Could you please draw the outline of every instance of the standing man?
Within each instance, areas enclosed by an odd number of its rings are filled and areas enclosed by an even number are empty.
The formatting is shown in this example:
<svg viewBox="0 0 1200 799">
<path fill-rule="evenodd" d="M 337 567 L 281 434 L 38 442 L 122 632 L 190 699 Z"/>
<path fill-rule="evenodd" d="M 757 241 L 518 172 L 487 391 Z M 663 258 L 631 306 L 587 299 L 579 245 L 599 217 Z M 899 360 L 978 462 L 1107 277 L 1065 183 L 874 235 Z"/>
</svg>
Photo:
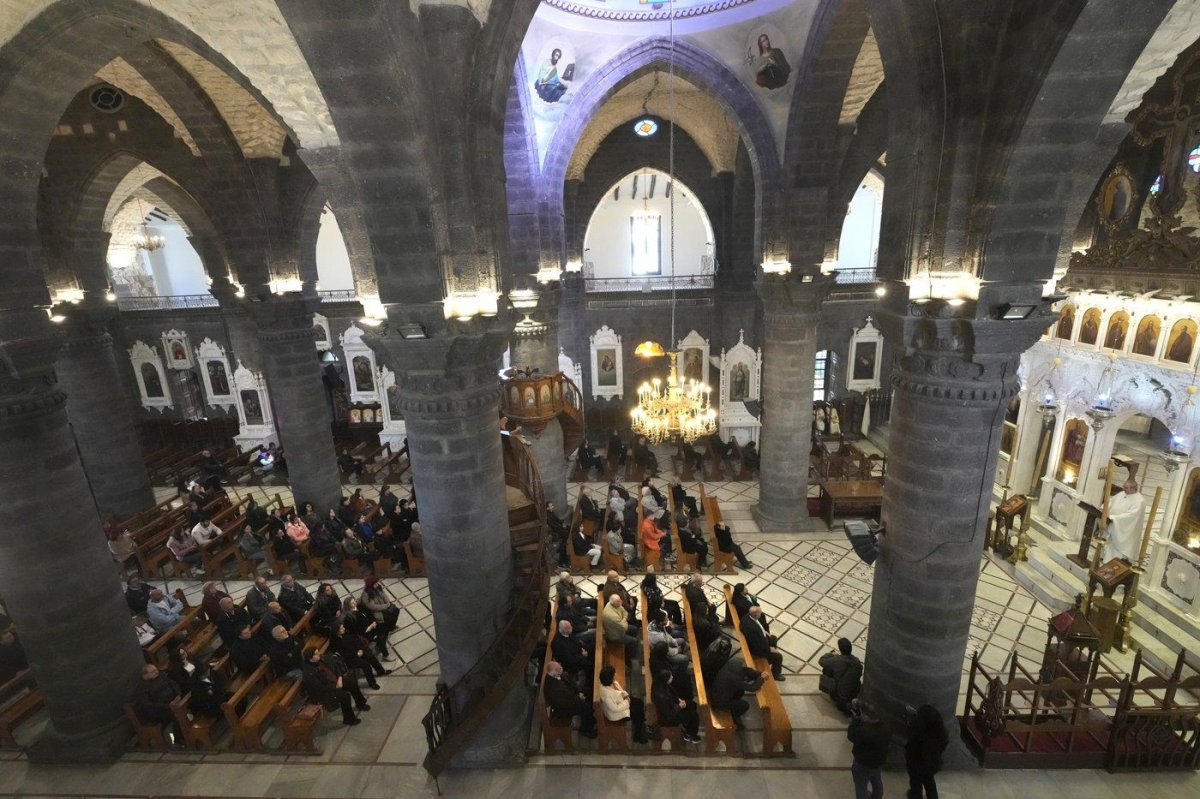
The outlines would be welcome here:
<svg viewBox="0 0 1200 799">
<path fill-rule="evenodd" d="M 880 798 L 884 795 L 881 770 L 886 758 L 891 736 L 889 731 L 879 718 L 873 706 L 855 699 L 851 705 L 851 717 L 847 737 L 852 743 L 853 762 L 851 769 L 856 799 Z"/>
</svg>

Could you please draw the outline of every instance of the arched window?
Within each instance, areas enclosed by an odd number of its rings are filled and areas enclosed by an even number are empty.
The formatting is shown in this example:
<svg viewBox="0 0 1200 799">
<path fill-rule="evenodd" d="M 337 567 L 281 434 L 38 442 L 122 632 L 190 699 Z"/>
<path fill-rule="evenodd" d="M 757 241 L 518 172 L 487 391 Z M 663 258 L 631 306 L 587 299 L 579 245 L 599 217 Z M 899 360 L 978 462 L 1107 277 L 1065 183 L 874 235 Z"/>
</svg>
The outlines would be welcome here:
<svg viewBox="0 0 1200 799">
<path fill-rule="evenodd" d="M 883 179 L 872 170 L 866 177 L 852 199 L 842 226 L 836 268 L 838 272 L 837 283 L 861 283 L 874 281 L 879 241 L 883 194 Z"/>
</svg>

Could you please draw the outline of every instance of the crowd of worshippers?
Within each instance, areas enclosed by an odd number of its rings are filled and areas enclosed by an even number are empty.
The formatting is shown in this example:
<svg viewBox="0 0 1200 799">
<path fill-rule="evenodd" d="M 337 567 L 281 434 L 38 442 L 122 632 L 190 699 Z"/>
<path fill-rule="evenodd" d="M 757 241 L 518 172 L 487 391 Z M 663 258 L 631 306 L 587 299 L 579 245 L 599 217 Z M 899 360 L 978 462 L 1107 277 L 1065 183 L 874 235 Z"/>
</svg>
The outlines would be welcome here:
<svg viewBox="0 0 1200 799">
<path fill-rule="evenodd" d="M 395 599 L 376 576 L 366 576 L 361 594 L 341 596 L 331 582 L 320 583 L 315 596 L 286 573 L 273 588 L 264 576 L 257 577 L 240 605 L 212 582 L 204 584 L 199 613 L 216 629 L 216 648 L 202 656 L 188 656 L 187 633 L 173 633 L 186 611 L 181 600 L 135 576 L 128 577 L 125 597 L 144 648 L 165 634 L 173 635 L 166 645 L 167 659 L 164 669 L 158 657 L 144 650 L 146 661 L 133 697 L 133 707 L 143 723 L 164 725 L 164 729 L 172 729 L 177 742 L 182 739 L 170 706 L 178 697 L 187 696 L 187 711 L 194 717 L 222 718 L 222 704 L 232 697 L 228 680 L 239 675 L 250 675 L 265 662 L 276 680 L 299 680 L 306 699 L 329 710 L 341 709 L 344 725 L 359 724 L 358 712 L 371 710 L 360 681 L 373 691 L 381 688 L 377 680 L 404 666 L 392 652 L 387 641 L 401 614 Z M 328 644 L 320 649 L 292 634 L 299 621 L 312 612 L 306 635 L 320 635 Z M 229 670 L 219 671 L 212 665 L 225 659 Z"/>
<path fill-rule="evenodd" d="M 261 564 L 268 563 L 267 548 L 292 571 L 303 570 L 304 555 L 321 557 L 330 570 L 338 570 L 346 558 L 370 562 L 385 557 L 394 565 L 409 571 L 406 543 L 415 558 L 423 558 L 423 543 L 415 492 L 408 498 L 400 498 L 385 486 L 380 495 L 378 514 L 373 515 L 374 505 L 364 497 L 361 488 L 342 498 L 335 508 L 319 509 L 311 502 L 303 502 L 295 509 L 273 508 L 269 511 L 253 499 L 248 501 L 243 528 L 237 535 L 237 543 L 244 557 Z M 203 558 L 201 549 L 223 533 L 203 509 L 223 490 L 219 483 L 202 486 L 194 483 L 187 487 L 184 523 L 175 529 L 167 540 L 167 545 L 176 560 L 192 568 L 200 568 Z M 114 539 L 106 527 L 111 546 Z"/>
<path fill-rule="evenodd" d="M 647 476 L 638 488 L 638 497 L 634 498 L 626 488 L 618 483 L 610 484 L 605 505 L 599 505 L 588 486 L 581 486 L 578 502 L 581 522 L 568 531 L 570 520 L 563 522 L 552 502 L 547 504 L 547 520 L 556 540 L 559 566 L 568 565 L 568 547 L 575 556 L 586 556 L 594 569 L 601 561 L 604 548 L 612 555 L 620 555 L 628 568 L 642 565 L 638 546 L 639 540 L 644 550 L 660 552 L 663 568 L 674 568 L 678 557 L 670 533 L 672 520 L 678 532 L 680 546 L 685 553 L 696 555 L 698 567 L 705 568 L 709 565 L 709 544 L 701 524 L 701 510 L 695 497 L 689 495 L 678 481 L 669 486 L 675 510 L 674 520 L 670 517 L 667 498 Z M 734 542 L 728 524 L 718 523 L 713 527 L 717 546 L 722 553 L 731 553 L 742 569 L 754 568 L 740 546 Z M 584 533 L 582 524 L 586 519 L 594 522 L 597 533 L 593 540 Z M 638 522 L 639 505 L 642 512 L 642 522 Z"/>
<path fill-rule="evenodd" d="M 633 467 L 653 476 L 658 476 L 660 470 L 657 456 L 644 437 L 639 436 L 628 446 L 618 430 L 612 429 L 606 443 L 606 456 L 619 467 L 627 466 L 632 456 Z M 605 474 L 605 462 L 585 436 L 576 451 L 577 463 L 588 477 L 593 471 Z M 705 445 L 715 458 L 725 462 L 736 444 L 736 437 L 727 442 L 715 432 L 696 442 Z M 685 462 L 691 465 L 697 473 L 704 474 L 703 455 L 691 442 L 680 441 L 680 451 Z M 753 472 L 760 468 L 760 456 L 755 442 L 751 441 L 739 449 L 741 463 Z"/>
<path fill-rule="evenodd" d="M 649 662 L 640 664 L 652 674 L 650 697 L 635 697 L 615 680 L 609 666 L 600 672 L 600 705 L 607 721 L 629 720 L 635 742 L 644 743 L 659 734 L 645 723 L 645 701 L 653 702 L 659 727 L 681 727 L 684 741 L 697 744 L 701 739 L 696 680 L 684 616 L 679 603 L 664 596 L 654 573 L 646 574 L 640 585 L 647 606 L 641 609 L 623 585 L 617 572 L 611 571 L 593 599 L 583 595 L 569 572 L 563 571 L 556 585 L 555 634 L 550 643 L 552 661 L 547 664 L 544 697 L 551 716 L 559 718 L 580 718 L 580 735 L 595 738 L 597 731 L 593 707 L 596 626 L 601 625 L 606 645 L 624 645 L 627 668 L 641 657 L 643 622 L 649 646 Z M 739 730 L 751 703 L 745 697 L 761 688 L 766 677 L 744 661 L 739 641 L 722 628 L 733 626 L 727 607 L 723 620 L 704 590 L 704 575 L 694 574 L 685 587 L 703 681 L 711 708 L 729 711 Z M 740 582 L 735 588 L 732 601 L 739 614 L 741 632 L 753 657 L 766 658 L 775 681 L 785 681 L 778 641 L 756 597 Z"/>
</svg>

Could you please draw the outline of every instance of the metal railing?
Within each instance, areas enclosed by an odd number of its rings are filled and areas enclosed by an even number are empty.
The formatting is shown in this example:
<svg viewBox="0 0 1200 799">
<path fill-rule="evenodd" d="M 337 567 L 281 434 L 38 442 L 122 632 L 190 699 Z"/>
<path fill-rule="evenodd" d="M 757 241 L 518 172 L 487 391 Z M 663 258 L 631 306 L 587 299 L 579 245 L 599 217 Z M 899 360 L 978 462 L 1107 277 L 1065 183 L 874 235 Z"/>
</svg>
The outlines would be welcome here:
<svg viewBox="0 0 1200 799">
<path fill-rule="evenodd" d="M 712 289 L 714 285 L 714 278 L 712 274 L 699 274 L 690 276 L 664 277 L 585 278 L 585 288 L 588 293 L 617 293 L 669 291 L 673 288 L 680 290 L 691 290 Z"/>
<path fill-rule="evenodd" d="M 856 268 L 838 269 L 835 280 L 836 284 L 863 284 L 877 282 L 876 272 L 874 267 L 867 267 L 865 268 Z"/>
<path fill-rule="evenodd" d="M 344 290 L 319 291 L 318 294 L 321 299 L 322 303 L 350 302 L 354 302 L 358 301 L 357 291 L 353 289 Z"/>
<path fill-rule="evenodd" d="M 218 300 L 210 294 L 150 296 L 118 297 L 117 304 L 120 311 L 147 311 L 218 307 Z"/>
</svg>

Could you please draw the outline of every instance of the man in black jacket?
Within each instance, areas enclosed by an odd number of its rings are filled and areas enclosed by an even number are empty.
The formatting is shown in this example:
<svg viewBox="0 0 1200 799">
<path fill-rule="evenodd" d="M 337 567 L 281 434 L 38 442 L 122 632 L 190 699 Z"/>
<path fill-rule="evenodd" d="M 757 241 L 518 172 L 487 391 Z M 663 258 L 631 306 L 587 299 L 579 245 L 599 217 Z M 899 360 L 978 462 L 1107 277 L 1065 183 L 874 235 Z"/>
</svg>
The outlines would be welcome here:
<svg viewBox="0 0 1200 799">
<path fill-rule="evenodd" d="M 268 587 L 266 578 L 258 575 L 246 596 L 246 607 L 252 618 L 256 620 L 261 618 L 269 612 L 269 604 L 276 601 L 276 597 L 273 591 Z"/>
<path fill-rule="evenodd" d="M 730 712 L 738 729 L 744 729 L 742 718 L 749 708 L 749 703 L 743 698 L 746 692 L 755 692 L 762 686 L 765 675 L 747 667 L 740 653 L 735 653 L 718 671 L 709 695 L 710 703 L 713 708 Z"/>
<path fill-rule="evenodd" d="M 545 699 L 550 711 L 550 715 L 556 718 L 569 718 L 580 715 L 580 735 L 590 738 L 597 738 L 596 723 L 592 706 L 587 702 L 584 694 L 575 690 L 573 686 L 563 679 L 563 666 L 554 660 L 547 664 L 547 673 L 544 690 Z"/>
<path fill-rule="evenodd" d="M 148 663 L 142 667 L 141 679 L 134 691 L 133 702 L 136 713 L 142 722 L 149 724 L 171 725 L 177 737 L 182 737 L 175 720 L 169 704 L 179 696 L 179 690 L 174 681 L 165 674 L 160 672 L 156 665 Z"/>
<path fill-rule="evenodd" d="M 870 796 L 881 797 L 883 793 L 881 770 L 886 759 L 891 736 L 889 730 L 879 719 L 873 706 L 855 701 L 852 706 L 852 719 L 849 725 L 847 736 L 852 743 L 853 761 L 851 770 L 855 789 L 856 799 L 866 799 Z"/>
<path fill-rule="evenodd" d="M 782 655 L 775 646 L 771 637 L 763 622 L 761 606 L 754 605 L 749 608 L 749 612 L 740 619 L 740 630 L 753 657 L 762 657 L 768 660 L 774 677 L 777 681 L 785 681 L 782 671 Z"/>
<path fill-rule="evenodd" d="M 861 687 L 861 680 L 863 672 L 863 663 L 852 653 L 852 642 L 843 636 L 838 641 L 839 652 L 828 652 L 820 658 L 818 664 L 822 670 L 822 674 L 832 678 L 832 686 L 828 692 L 838 709 L 845 713 L 851 713 L 851 701 L 858 697 Z"/>
<path fill-rule="evenodd" d="M 283 626 L 276 626 L 272 631 L 272 642 L 268 649 L 272 669 L 277 679 L 299 679 L 303 672 L 303 663 L 300 644 Z"/>
<path fill-rule="evenodd" d="M 723 553 L 732 553 L 736 559 L 740 568 L 745 569 L 752 568 L 753 564 L 749 562 L 740 546 L 733 541 L 729 526 L 722 521 L 714 525 L 714 533 L 718 550 Z"/>
<path fill-rule="evenodd" d="M 597 504 L 592 496 L 590 488 L 585 485 L 581 487 L 578 502 L 581 514 L 585 518 L 594 520 L 599 526 L 603 521 L 603 512 Z"/>
<path fill-rule="evenodd" d="M 229 654 L 231 660 L 240 674 L 247 675 L 253 672 L 259 665 L 263 657 L 267 655 L 267 646 L 261 637 L 253 635 L 251 626 L 247 625 L 240 630 L 238 637 L 229 644 Z"/>
<path fill-rule="evenodd" d="M 142 582 L 138 575 L 131 575 L 127 581 L 127 588 L 125 592 L 125 597 L 127 604 L 134 615 L 145 614 L 149 600 L 151 588 Z"/>
<path fill-rule="evenodd" d="M 272 632 L 276 626 L 282 626 L 288 630 L 292 629 L 297 621 L 276 600 L 268 603 L 267 613 L 261 619 L 259 630 L 261 636 L 269 648 L 272 639 Z"/>
<path fill-rule="evenodd" d="M 292 575 L 286 574 L 282 576 L 279 594 L 279 601 L 283 608 L 294 618 L 298 620 L 313 606 L 314 600 L 307 590 L 297 583 Z"/>
<path fill-rule="evenodd" d="M 570 621 L 564 620 L 558 622 L 557 633 L 551 643 L 551 649 L 554 660 L 562 665 L 564 670 L 574 675 L 582 674 L 589 678 L 594 670 L 594 660 L 589 650 L 573 637 L 573 627 Z"/>
<path fill-rule="evenodd" d="M 219 600 L 219 609 L 213 622 L 223 643 L 228 646 L 239 637 L 241 630 L 251 624 L 251 618 L 245 609 L 236 605 L 231 597 L 225 596 Z"/>
</svg>

